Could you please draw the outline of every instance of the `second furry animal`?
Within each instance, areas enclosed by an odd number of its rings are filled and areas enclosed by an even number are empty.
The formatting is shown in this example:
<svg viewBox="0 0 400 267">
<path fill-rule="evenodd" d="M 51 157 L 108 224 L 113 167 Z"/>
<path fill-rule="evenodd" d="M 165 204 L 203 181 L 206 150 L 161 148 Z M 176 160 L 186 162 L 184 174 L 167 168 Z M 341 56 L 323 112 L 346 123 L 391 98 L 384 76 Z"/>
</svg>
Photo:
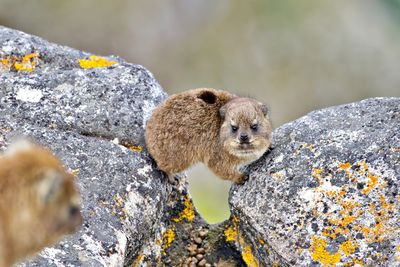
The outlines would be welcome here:
<svg viewBox="0 0 400 267">
<path fill-rule="evenodd" d="M 219 177 L 239 183 L 243 182 L 244 175 L 239 169 L 260 158 L 270 146 L 271 134 L 271 125 L 266 106 L 251 98 L 238 97 L 228 92 L 209 88 L 199 88 L 171 96 L 154 111 L 146 126 L 145 138 L 148 151 L 156 161 L 159 168 L 168 174 L 171 180 L 174 173 L 178 173 L 188 168 L 192 165 L 200 161 L 204 163 Z"/>
</svg>

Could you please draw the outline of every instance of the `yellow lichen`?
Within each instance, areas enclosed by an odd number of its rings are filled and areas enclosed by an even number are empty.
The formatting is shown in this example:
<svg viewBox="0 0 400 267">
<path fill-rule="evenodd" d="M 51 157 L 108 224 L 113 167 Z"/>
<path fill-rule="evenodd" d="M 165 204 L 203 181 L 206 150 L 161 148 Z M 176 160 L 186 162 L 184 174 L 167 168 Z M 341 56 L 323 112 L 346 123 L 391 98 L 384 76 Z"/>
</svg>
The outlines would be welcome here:
<svg viewBox="0 0 400 267">
<path fill-rule="evenodd" d="M 10 58 L 6 57 L 8 58 L 4 58 L 0 59 L 0 63 L 2 67 L 3 68 L 9 70 L 12 66 L 12 64 Z"/>
<path fill-rule="evenodd" d="M 237 217 L 234 216 L 232 219 L 232 223 L 233 225 L 227 228 L 224 232 L 226 239 L 226 241 L 236 241 L 237 239 L 237 225 L 238 221 Z"/>
<path fill-rule="evenodd" d="M 38 62 L 38 57 L 37 53 L 33 53 L 23 56 L 21 60 L 14 63 L 14 66 L 17 71 L 26 71 L 30 72 L 33 71 Z"/>
<path fill-rule="evenodd" d="M 319 185 L 323 184 L 322 183 L 322 178 L 321 176 L 322 170 L 317 168 L 313 168 L 312 171 L 312 177 L 316 179 Z"/>
<path fill-rule="evenodd" d="M 258 265 L 253 255 L 251 247 L 248 245 L 244 247 L 242 253 L 242 257 L 243 261 L 248 265 L 246 266 L 253 267 L 257 267 Z"/>
<path fill-rule="evenodd" d="M 382 209 L 387 210 L 391 210 L 393 209 L 393 205 L 388 203 L 383 195 L 381 193 L 380 198 Z"/>
<path fill-rule="evenodd" d="M 355 245 L 352 241 L 349 240 L 344 242 L 340 245 L 340 248 L 346 256 L 348 256 L 353 253 L 354 253 L 357 247 Z"/>
<path fill-rule="evenodd" d="M 324 266 L 335 266 L 335 264 L 339 262 L 341 257 L 339 253 L 337 252 L 333 254 L 330 253 L 326 250 L 327 244 L 326 240 L 313 236 L 312 239 L 312 243 L 310 249 L 311 256 L 314 261 L 318 261 L 319 262 Z"/>
<path fill-rule="evenodd" d="M 361 191 L 363 194 L 367 194 L 377 185 L 378 181 L 378 177 L 373 175 L 370 173 L 368 173 L 368 177 L 369 179 L 367 185 L 368 186 Z"/>
<path fill-rule="evenodd" d="M 132 267 L 136 267 L 140 266 L 140 265 L 142 262 L 144 258 L 144 255 L 140 254 L 139 255 L 134 261 L 132 265 Z"/>
<path fill-rule="evenodd" d="M 78 61 L 80 66 L 85 69 L 92 68 L 106 67 L 111 66 L 117 64 L 117 62 L 115 61 L 110 61 L 104 58 L 99 56 L 92 55 L 88 58 L 90 59 L 79 59 Z"/>
<path fill-rule="evenodd" d="M 115 195 L 114 196 L 114 201 L 116 202 L 117 206 L 122 206 L 123 204 L 123 200 L 119 195 L 119 194 Z"/>
<path fill-rule="evenodd" d="M 175 232 L 173 227 L 166 230 L 163 235 L 163 247 L 162 249 L 163 251 L 169 248 L 173 241 L 174 241 L 175 237 Z"/>
<path fill-rule="evenodd" d="M 134 152 L 138 153 L 142 152 L 142 148 L 139 144 L 138 146 L 131 145 L 127 147 L 129 148 L 129 149 Z"/>
<path fill-rule="evenodd" d="M 80 171 L 80 169 L 72 169 L 70 172 L 72 175 L 76 177 L 79 173 Z"/>
<path fill-rule="evenodd" d="M 193 209 L 193 204 L 187 195 L 184 198 L 184 204 L 185 208 L 184 209 L 179 215 L 177 218 L 175 218 L 171 219 L 175 222 L 179 222 L 185 219 L 189 222 L 191 222 L 194 220 L 195 216 L 194 207 Z"/>
<path fill-rule="evenodd" d="M 34 70 L 38 63 L 38 53 L 34 52 L 21 57 L 12 56 L 8 56 L 0 59 L 0 63 L 3 69 L 10 70 L 13 68 L 18 71 L 26 71 L 30 72 Z"/>
</svg>

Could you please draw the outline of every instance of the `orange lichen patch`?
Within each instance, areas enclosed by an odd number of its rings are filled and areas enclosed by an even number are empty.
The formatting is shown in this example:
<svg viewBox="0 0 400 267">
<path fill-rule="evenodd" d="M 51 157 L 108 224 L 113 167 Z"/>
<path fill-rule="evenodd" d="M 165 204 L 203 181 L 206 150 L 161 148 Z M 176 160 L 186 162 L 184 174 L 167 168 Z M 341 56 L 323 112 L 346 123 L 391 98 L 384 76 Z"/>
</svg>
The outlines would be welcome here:
<svg viewBox="0 0 400 267">
<path fill-rule="evenodd" d="M 26 71 L 30 72 L 34 70 L 34 69 L 38 63 L 38 57 L 37 53 L 33 53 L 23 56 L 21 60 L 14 63 L 14 66 L 17 71 Z"/>
<path fill-rule="evenodd" d="M 234 216 L 232 219 L 232 222 L 233 226 L 228 227 L 224 232 L 226 240 L 227 241 L 236 241 L 238 236 L 237 230 L 238 218 Z"/>
<path fill-rule="evenodd" d="M 391 210 L 393 209 L 393 205 L 388 203 L 385 198 L 381 193 L 379 197 L 380 198 L 381 204 L 382 209 L 387 210 Z"/>
<path fill-rule="evenodd" d="M 80 66 L 85 69 L 91 68 L 95 68 L 106 67 L 114 65 L 118 63 L 119 62 L 114 61 L 110 61 L 104 58 L 99 56 L 92 55 L 88 58 L 90 59 L 79 59 L 78 61 Z"/>
<path fill-rule="evenodd" d="M 193 204 L 187 195 L 185 196 L 184 197 L 184 204 L 185 208 L 184 209 L 179 215 L 177 218 L 175 218 L 171 219 L 175 222 L 179 222 L 185 219 L 189 222 L 191 222 L 194 220 L 195 216 L 194 207 L 193 209 Z"/>
<path fill-rule="evenodd" d="M 142 152 L 143 149 L 142 148 L 139 144 L 138 146 L 131 145 L 127 147 L 129 148 L 129 149 L 134 152 L 138 153 Z"/>
<path fill-rule="evenodd" d="M 321 176 L 322 170 L 317 168 L 313 168 L 312 171 L 312 177 L 316 179 L 317 180 L 319 185 L 323 184 L 322 183 L 322 178 Z"/>
<path fill-rule="evenodd" d="M 175 237 L 175 232 L 173 227 L 171 227 L 164 232 L 163 237 L 163 245 L 162 250 L 164 251 L 169 248 L 173 241 L 174 241 Z"/>
<path fill-rule="evenodd" d="M 378 183 L 378 177 L 373 175 L 370 173 L 368 173 L 368 177 L 369 179 L 367 185 L 368 186 L 361 191 L 364 194 L 368 194 Z"/>
<path fill-rule="evenodd" d="M 244 247 L 242 253 L 242 258 L 247 265 L 247 266 L 251 267 L 255 267 L 259 266 L 256 261 L 253 255 L 251 247 L 248 245 Z"/>
<path fill-rule="evenodd" d="M 329 238 L 335 239 L 336 237 L 336 235 L 335 230 L 337 229 L 332 229 L 334 228 L 330 226 L 326 226 L 322 231 L 322 235 L 326 237 L 331 237 Z"/>
<path fill-rule="evenodd" d="M 339 166 L 340 169 L 345 170 L 350 168 L 351 166 L 352 165 L 348 162 L 344 163 L 341 163 Z"/>
<path fill-rule="evenodd" d="M 12 63 L 10 59 L 11 58 L 2 58 L 4 59 L 0 59 L 0 61 L 1 67 L 7 70 L 8 70 L 12 67 Z"/>
<path fill-rule="evenodd" d="M 367 195 L 378 183 L 378 177 L 369 173 L 368 174 L 368 180 L 369 178 L 367 185 L 367 187 L 360 191 L 365 195 Z"/>
<path fill-rule="evenodd" d="M 313 236 L 311 246 L 309 250 L 310 250 L 311 256 L 314 261 L 318 261 L 319 262 L 324 266 L 334 266 L 339 262 L 341 257 L 339 253 L 337 252 L 333 254 L 330 253 L 326 250 L 327 244 L 326 240 Z"/>
<path fill-rule="evenodd" d="M 350 240 L 343 242 L 340 246 L 341 251 L 347 256 L 348 256 L 353 253 L 354 253 L 357 247 L 351 240 Z"/>
<path fill-rule="evenodd" d="M 30 72 L 33 71 L 38 64 L 39 60 L 38 55 L 36 52 L 34 52 L 21 57 L 11 56 L 7 56 L 3 58 L 0 59 L 0 64 L 3 69 L 10 70 L 13 68 L 18 71 L 26 71 Z"/>
<path fill-rule="evenodd" d="M 359 249 L 369 244 L 378 242 L 389 241 L 400 234 L 400 230 L 397 226 L 397 222 L 393 222 L 393 211 L 399 210 L 400 202 L 400 197 L 396 197 L 395 201 L 389 200 L 390 195 L 386 196 L 384 190 L 388 185 L 385 181 L 385 177 L 381 177 L 376 174 L 380 173 L 369 167 L 365 160 L 354 163 L 354 169 L 349 162 L 342 163 L 338 162 L 334 162 L 332 166 L 336 166 L 336 173 L 344 172 L 349 179 L 345 185 L 339 187 L 331 184 L 332 178 L 334 178 L 335 171 L 326 171 L 323 169 L 313 168 L 311 174 L 318 182 L 319 186 L 313 189 L 316 192 L 321 195 L 321 199 L 316 201 L 322 202 L 331 209 L 325 209 L 322 215 L 321 205 L 316 205 L 312 212 L 313 216 L 317 218 L 322 217 L 326 220 L 320 234 L 312 237 L 312 244 L 309 250 L 313 260 L 320 262 L 322 266 L 333 266 L 340 262 L 344 266 L 364 266 L 363 259 L 359 255 L 354 253 Z M 326 250 L 328 241 L 333 241 L 340 236 L 347 239 L 339 246 L 339 250 L 335 253 L 330 253 Z M 381 258 L 383 262 L 387 261 L 384 255 L 377 252 L 372 252 L 374 257 Z M 393 257 L 400 256 L 400 249 Z M 324 172 L 329 175 L 322 178 Z M 360 233 L 363 238 L 358 238 Z"/>
</svg>

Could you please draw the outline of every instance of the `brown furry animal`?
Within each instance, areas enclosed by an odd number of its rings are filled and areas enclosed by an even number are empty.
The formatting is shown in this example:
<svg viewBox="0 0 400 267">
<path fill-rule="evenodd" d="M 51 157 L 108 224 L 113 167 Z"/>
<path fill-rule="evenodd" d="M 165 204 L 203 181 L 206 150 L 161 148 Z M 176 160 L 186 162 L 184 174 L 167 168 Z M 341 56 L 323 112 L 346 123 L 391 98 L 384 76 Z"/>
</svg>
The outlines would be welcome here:
<svg viewBox="0 0 400 267">
<path fill-rule="evenodd" d="M 266 106 L 253 99 L 238 97 L 225 91 L 203 88 L 192 90 L 171 96 L 154 111 L 146 126 L 145 138 L 148 151 L 156 161 L 159 168 L 168 174 L 171 179 L 175 173 L 181 172 L 199 161 L 203 162 L 219 177 L 239 183 L 243 182 L 244 175 L 239 169 L 260 158 L 270 146 L 271 132 L 271 125 Z"/>
<path fill-rule="evenodd" d="M 72 233 L 78 229 L 82 222 L 80 211 L 80 198 L 74 186 L 73 176 L 65 170 L 60 162 L 47 150 L 36 145 L 25 142 L 19 143 L 18 147 L 11 147 L 4 155 L 0 156 L 0 267 L 10 266 L 21 260 L 38 252 L 45 247 L 54 244 L 64 235 Z"/>
</svg>

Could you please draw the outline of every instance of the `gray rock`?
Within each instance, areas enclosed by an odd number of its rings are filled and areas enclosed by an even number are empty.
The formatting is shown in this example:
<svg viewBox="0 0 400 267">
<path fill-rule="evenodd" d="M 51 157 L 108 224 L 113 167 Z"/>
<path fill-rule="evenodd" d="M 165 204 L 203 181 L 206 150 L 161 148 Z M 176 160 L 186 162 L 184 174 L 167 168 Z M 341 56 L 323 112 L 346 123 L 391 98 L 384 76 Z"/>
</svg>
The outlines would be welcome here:
<svg viewBox="0 0 400 267">
<path fill-rule="evenodd" d="M 398 192 L 400 184 L 400 98 L 376 98 L 341 106 L 333 107 L 313 112 L 274 131 L 272 151 L 249 167 L 250 178 L 244 185 L 232 187 L 230 195 L 231 211 L 238 220 L 238 231 L 243 241 L 238 243 L 242 252 L 249 252 L 249 258 L 261 265 L 269 266 L 274 263 L 281 265 L 306 266 L 329 266 L 361 263 L 367 266 L 398 266 L 400 258 L 400 196 Z"/>
<path fill-rule="evenodd" d="M 145 150 L 136 152 L 117 143 L 116 138 L 129 144 L 142 145 L 145 122 L 151 111 L 166 95 L 150 73 L 141 66 L 126 63 L 119 59 L 111 58 L 118 63 L 109 67 L 81 68 L 78 59 L 87 58 L 89 54 L 49 43 L 42 39 L 0 26 L 0 109 L 0 147 L 3 151 L 13 139 L 20 136 L 26 136 L 51 149 L 63 162 L 70 169 L 78 172 L 77 184 L 83 199 L 82 209 L 84 223 L 80 231 L 53 248 L 47 248 L 33 261 L 21 265 L 24 266 L 121 266 L 141 249 L 146 240 L 153 238 L 159 227 L 168 193 L 166 180 L 153 164 Z M 38 57 L 31 55 L 34 51 Z"/>
<path fill-rule="evenodd" d="M 89 60 L 90 54 L 50 43 L 40 38 L 0 26 L 0 59 L 4 59 L 0 66 L 0 111 L 5 119 L 12 117 L 23 123 L 31 123 L 43 127 L 50 127 L 74 131 L 82 134 L 110 138 L 118 138 L 122 141 L 135 144 L 143 144 L 143 127 L 153 108 L 165 98 L 165 94 L 151 73 L 141 66 L 127 63 L 118 58 L 112 57 L 99 62 L 92 60 L 93 66 L 112 62 L 116 64 L 107 67 L 87 68 L 81 60 Z M 31 71 L 27 71 L 12 62 L 22 64 L 24 55 Z M 28 58 L 33 52 L 36 56 Z M 3 61 L 8 59 L 8 66 Z"/>
</svg>

